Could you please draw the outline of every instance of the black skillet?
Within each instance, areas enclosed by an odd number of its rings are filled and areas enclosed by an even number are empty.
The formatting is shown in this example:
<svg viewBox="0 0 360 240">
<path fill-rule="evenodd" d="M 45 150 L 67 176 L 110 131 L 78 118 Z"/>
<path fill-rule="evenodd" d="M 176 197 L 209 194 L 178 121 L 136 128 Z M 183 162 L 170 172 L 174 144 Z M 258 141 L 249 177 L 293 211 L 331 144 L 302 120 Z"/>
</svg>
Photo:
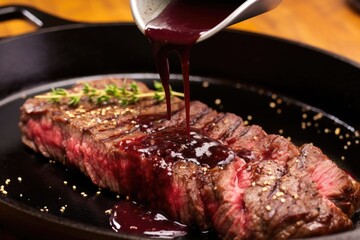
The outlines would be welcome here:
<svg viewBox="0 0 360 240">
<path fill-rule="evenodd" d="M 149 83 L 158 78 L 152 57 L 149 42 L 133 24 L 91 24 L 73 23 L 24 6 L 0 7 L 0 20 L 24 18 L 40 27 L 39 31 L 21 36 L 0 40 L 0 186 L 3 185 L 8 194 L 0 193 L 0 227 L 24 238 L 93 239 L 141 239 L 137 236 L 116 233 L 111 229 L 105 211 L 113 206 L 119 200 L 116 194 L 103 190 L 97 195 L 98 189 L 78 171 L 44 158 L 23 146 L 17 126 L 20 106 L 26 97 L 47 90 L 52 86 L 69 86 L 80 78 L 90 80 L 105 75 L 127 76 Z M 357 130 L 360 126 L 360 66 L 339 56 L 293 42 L 251 33 L 235 31 L 223 31 L 210 39 L 194 46 L 191 57 L 191 98 L 200 100 L 221 111 L 235 112 L 251 124 L 260 124 L 268 133 L 280 133 L 292 139 L 298 145 L 310 141 L 318 146 L 336 162 L 356 178 L 360 179 L 359 138 Z M 175 89 L 182 90 L 181 79 L 178 74 L 180 70 L 178 60 L 171 56 L 172 84 Z M 355 228 L 351 231 L 326 237 L 322 239 L 360 239 L 360 229 L 356 228 L 358 217 L 354 216 Z M 216 239 L 216 234 L 202 234 L 195 231 L 184 239 Z"/>
</svg>

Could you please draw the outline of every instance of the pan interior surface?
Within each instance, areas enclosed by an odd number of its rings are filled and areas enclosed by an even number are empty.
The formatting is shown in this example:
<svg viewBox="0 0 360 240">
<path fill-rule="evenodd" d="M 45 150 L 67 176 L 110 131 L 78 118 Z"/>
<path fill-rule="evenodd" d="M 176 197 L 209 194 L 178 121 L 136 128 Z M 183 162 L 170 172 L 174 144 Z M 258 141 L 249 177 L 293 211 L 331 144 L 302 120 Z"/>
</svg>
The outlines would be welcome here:
<svg viewBox="0 0 360 240">
<path fill-rule="evenodd" d="M 10 96 L 0 101 L 0 126 L 2 133 L 0 139 L 0 185 L 4 185 L 7 194 L 0 193 L 0 209 L 4 206 L 16 207 L 30 209 L 37 214 L 39 218 L 44 218 L 50 221 L 56 221 L 60 225 L 69 222 L 78 223 L 78 227 L 90 232 L 95 231 L 104 236 L 108 234 L 114 238 L 138 237 L 132 236 L 116 235 L 111 229 L 107 211 L 124 198 L 106 190 L 97 188 L 89 179 L 77 170 L 45 158 L 22 145 L 20 132 L 18 128 L 19 116 L 19 108 L 24 102 L 26 98 L 48 91 L 53 87 L 69 87 L 79 81 L 89 81 L 107 77 L 126 77 L 145 82 L 151 89 L 153 80 L 158 80 L 158 74 L 122 74 L 118 75 L 97 76 L 65 80 L 55 83 L 40 86 Z M 351 126 L 331 114 L 276 92 L 272 92 L 257 86 L 242 84 L 241 80 L 235 82 L 224 79 L 217 79 L 197 77 L 191 77 L 191 100 L 198 100 L 219 111 L 234 113 L 242 117 L 245 123 L 261 125 L 267 133 L 278 134 L 289 138 L 298 146 L 307 143 L 312 143 L 320 148 L 334 161 L 342 168 L 357 179 L 360 179 L 360 163 L 357 159 L 360 148 L 359 139 L 359 133 Z M 216 235 L 212 233 L 201 233 L 194 231 L 187 235 L 184 239 L 216 239 Z M 180 75 L 172 75 L 171 84 L 174 90 L 182 91 L 182 79 Z M 354 218 L 354 227 L 358 224 L 357 213 Z M 7 217 L 3 215 L 2 220 Z"/>
</svg>

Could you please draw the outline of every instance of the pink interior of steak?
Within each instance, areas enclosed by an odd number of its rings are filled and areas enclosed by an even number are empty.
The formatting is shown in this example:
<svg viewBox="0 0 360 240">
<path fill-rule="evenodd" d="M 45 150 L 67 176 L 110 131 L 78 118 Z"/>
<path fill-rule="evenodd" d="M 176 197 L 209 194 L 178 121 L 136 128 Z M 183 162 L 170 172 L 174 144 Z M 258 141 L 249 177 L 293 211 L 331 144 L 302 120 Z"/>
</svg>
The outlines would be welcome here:
<svg viewBox="0 0 360 240">
<path fill-rule="evenodd" d="M 44 100 L 30 99 L 23 105 L 20 126 L 23 133 L 23 141 L 30 147 L 46 156 L 74 165 L 90 177 L 94 184 L 146 202 L 151 206 L 164 211 L 176 220 L 205 229 L 214 227 L 222 238 L 229 239 L 275 238 L 280 239 L 313 236 L 336 232 L 351 228 L 352 224 L 349 218 L 359 206 L 360 192 L 359 184 L 333 163 L 317 148 L 311 145 L 305 145 L 299 148 L 283 137 L 267 134 L 258 126 L 245 126 L 240 117 L 229 113 L 218 113 L 200 102 L 195 101 L 191 103 L 190 120 L 194 134 L 188 142 L 184 130 L 185 114 L 182 101 L 174 97 L 171 120 L 165 120 L 166 112 L 165 104 L 150 100 L 141 101 L 133 106 L 121 107 L 115 104 L 96 106 L 85 102 L 77 108 L 48 103 Z M 101 86 L 109 82 L 121 84 L 121 80 L 100 80 L 90 84 Z M 147 91 L 146 87 L 139 83 L 142 90 Z"/>
</svg>

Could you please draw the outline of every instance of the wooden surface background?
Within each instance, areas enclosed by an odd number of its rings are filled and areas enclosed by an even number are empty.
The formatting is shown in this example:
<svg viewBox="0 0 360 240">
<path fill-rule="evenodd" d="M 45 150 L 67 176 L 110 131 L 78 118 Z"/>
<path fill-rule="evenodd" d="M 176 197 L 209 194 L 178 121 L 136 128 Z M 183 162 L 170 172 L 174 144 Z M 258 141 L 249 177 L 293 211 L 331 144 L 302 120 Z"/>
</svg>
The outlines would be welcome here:
<svg viewBox="0 0 360 240">
<path fill-rule="evenodd" d="M 297 41 L 336 53 L 360 63 L 360 12 L 355 11 L 350 7 L 346 0 L 283 0 L 283 2 L 279 7 L 272 11 L 232 26 L 232 28 L 252 31 L 266 34 Z M 83 22 L 132 22 L 129 0 L 0 0 L 0 6 L 11 4 L 24 4 L 36 7 L 49 13 L 71 20 Z M 20 20 L 12 20 L 6 22 L 0 23 L 0 37 L 12 36 L 37 30 L 32 25 Z"/>
</svg>

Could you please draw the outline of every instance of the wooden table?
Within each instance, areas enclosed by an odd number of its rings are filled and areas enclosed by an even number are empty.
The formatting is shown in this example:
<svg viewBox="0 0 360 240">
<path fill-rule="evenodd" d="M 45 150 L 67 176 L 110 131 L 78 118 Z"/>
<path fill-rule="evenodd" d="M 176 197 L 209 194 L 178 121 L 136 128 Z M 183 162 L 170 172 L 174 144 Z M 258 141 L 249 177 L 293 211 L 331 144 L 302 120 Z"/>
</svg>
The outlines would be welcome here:
<svg viewBox="0 0 360 240">
<path fill-rule="evenodd" d="M 360 13 L 355 11 L 349 7 L 346 0 L 284 0 L 280 6 L 272 11 L 257 17 L 235 25 L 232 28 L 252 31 L 266 34 L 297 41 L 336 53 L 360 63 Z M 78 0 L 74 1 L 54 0 L 0 0 L 0 6 L 8 4 L 26 4 L 70 20 L 85 22 L 132 22 L 129 0 Z M 0 37 L 11 36 L 36 30 L 34 27 L 21 20 L 13 20 L 5 23 L 0 23 Z"/>
</svg>

